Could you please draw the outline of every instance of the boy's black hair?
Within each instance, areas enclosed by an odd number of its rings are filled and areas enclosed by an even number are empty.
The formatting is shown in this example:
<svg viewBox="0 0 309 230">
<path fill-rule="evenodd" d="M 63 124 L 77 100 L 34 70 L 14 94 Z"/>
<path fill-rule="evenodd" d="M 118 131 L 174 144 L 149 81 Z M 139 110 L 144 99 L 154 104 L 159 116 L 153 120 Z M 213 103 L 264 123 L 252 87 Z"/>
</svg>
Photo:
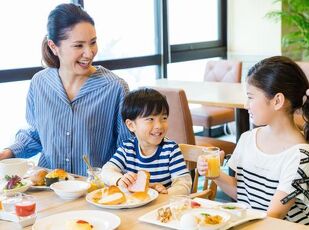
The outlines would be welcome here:
<svg viewBox="0 0 309 230">
<path fill-rule="evenodd" d="M 169 114 L 169 106 L 167 102 L 166 97 L 156 90 L 149 88 L 143 88 L 136 90 L 132 91 L 125 97 L 122 108 L 121 115 L 122 113 L 122 118 L 125 123 L 126 119 L 134 120 L 138 117 L 146 117 L 152 115 L 157 115 L 162 113 L 168 116 Z"/>
</svg>

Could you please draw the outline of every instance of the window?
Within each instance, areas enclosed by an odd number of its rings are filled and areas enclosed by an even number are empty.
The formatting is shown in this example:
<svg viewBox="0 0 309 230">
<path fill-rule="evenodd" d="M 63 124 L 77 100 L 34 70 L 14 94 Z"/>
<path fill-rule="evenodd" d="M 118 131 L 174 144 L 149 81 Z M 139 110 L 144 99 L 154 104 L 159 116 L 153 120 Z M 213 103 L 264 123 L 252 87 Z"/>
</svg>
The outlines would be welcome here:
<svg viewBox="0 0 309 230">
<path fill-rule="evenodd" d="M 158 53 L 156 50 L 155 21 L 154 1 L 149 0 L 145 1 L 141 0 L 132 0 L 128 1 L 118 0 L 93 0 L 91 1 L 85 1 L 85 10 L 94 18 L 97 33 L 99 50 L 96 60 L 103 60 L 152 55 Z"/>
<path fill-rule="evenodd" d="M 1 2 L 0 13 L 0 27 L 2 32 L 0 37 L 1 53 L 0 70 L 39 66 L 41 65 L 41 45 L 43 38 L 46 34 L 46 30 L 47 18 L 50 11 L 57 5 L 64 2 L 70 2 L 63 0 L 46 0 L 42 1 L 32 0 L 23 1 L 11 0 Z M 1 81 L 1 74 L 0 76 L 0 83 Z"/>
<path fill-rule="evenodd" d="M 197 0 L 193 1 L 187 0 L 170 0 L 168 8 L 169 22 L 169 36 L 170 44 L 177 44 L 192 43 L 218 40 L 219 36 L 218 31 L 218 0 Z"/>
</svg>

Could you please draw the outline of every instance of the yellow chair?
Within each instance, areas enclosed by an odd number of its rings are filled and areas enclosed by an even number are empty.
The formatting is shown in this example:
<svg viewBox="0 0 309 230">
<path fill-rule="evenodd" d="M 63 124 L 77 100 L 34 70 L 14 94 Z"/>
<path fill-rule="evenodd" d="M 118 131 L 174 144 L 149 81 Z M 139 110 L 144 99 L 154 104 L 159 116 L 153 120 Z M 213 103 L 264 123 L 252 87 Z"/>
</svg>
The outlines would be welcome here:
<svg viewBox="0 0 309 230">
<path fill-rule="evenodd" d="M 199 175 L 197 171 L 196 165 L 198 158 L 203 152 L 203 146 L 192 145 L 186 144 L 179 144 L 180 149 L 184 157 L 184 159 L 187 165 L 187 167 L 190 171 L 194 170 L 194 176 L 192 188 L 192 192 L 191 197 L 195 197 L 206 198 L 211 200 L 215 200 L 217 190 L 217 186 L 213 181 L 209 181 L 206 177 L 204 178 L 203 191 L 201 192 L 197 192 Z M 221 158 L 221 166 L 222 164 L 224 159 L 224 155 L 222 153 Z"/>
</svg>

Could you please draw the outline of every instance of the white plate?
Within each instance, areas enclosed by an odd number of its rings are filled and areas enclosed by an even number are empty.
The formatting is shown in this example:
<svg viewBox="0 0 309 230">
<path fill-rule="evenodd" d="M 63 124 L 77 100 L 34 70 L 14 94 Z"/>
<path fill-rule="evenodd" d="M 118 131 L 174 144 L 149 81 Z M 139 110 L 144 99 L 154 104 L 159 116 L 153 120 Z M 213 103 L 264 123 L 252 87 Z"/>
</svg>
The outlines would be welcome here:
<svg viewBox="0 0 309 230">
<path fill-rule="evenodd" d="M 108 230 L 115 229 L 121 224 L 120 218 L 116 215 L 108 212 L 92 210 L 81 210 L 79 211 L 73 211 L 60 213 L 53 215 L 37 220 L 33 226 L 32 225 L 32 230 L 65 230 L 65 226 L 67 221 L 78 220 L 83 220 L 88 222 L 93 226 L 93 230 Z"/>
<path fill-rule="evenodd" d="M 51 188 L 48 186 L 44 185 L 42 186 L 32 185 L 31 184 L 30 189 L 35 190 L 48 190 Z M 69 173 L 68 178 L 68 180 L 75 180 L 75 178 L 71 175 Z M 62 181 L 64 180 L 59 180 Z"/>
<path fill-rule="evenodd" d="M 160 208 L 154 209 L 156 210 L 151 211 L 140 217 L 139 216 L 139 221 L 157 225 L 174 229 L 180 229 L 179 223 L 177 220 L 173 219 L 167 222 L 168 223 L 163 223 L 158 220 L 157 217 L 158 212 L 156 211 Z M 225 230 L 237 225 L 244 223 L 251 220 L 258 219 L 262 219 L 266 217 L 266 212 L 261 211 L 252 209 L 247 209 L 246 215 L 242 218 L 235 220 L 230 220 L 226 225 L 219 229 L 221 230 Z M 205 199 L 197 198 L 193 200 L 201 204 L 201 208 L 202 208 L 212 209 L 214 210 L 218 210 L 219 205 L 222 205 L 223 203 L 213 201 Z M 168 207 L 168 205 L 165 205 L 164 208 Z M 199 208 L 195 209 L 191 210 L 196 210 L 201 209 Z"/>
<path fill-rule="evenodd" d="M 4 188 L 3 186 L 1 190 L 4 194 L 8 195 L 12 195 L 18 192 L 23 192 L 27 191 L 32 184 L 32 182 L 30 180 L 24 179 L 20 181 L 24 184 L 26 185 L 13 189 L 8 189 L 10 190 L 4 189 Z M 8 182 L 3 182 L 2 186 L 3 185 L 5 186 L 7 183 Z"/>
<path fill-rule="evenodd" d="M 137 202 L 127 203 L 116 205 L 105 205 L 94 202 L 92 196 L 98 191 L 96 190 L 87 194 L 86 198 L 87 202 L 102 208 L 113 209 L 117 209 L 132 208 L 139 207 L 147 204 L 154 200 L 158 197 L 158 193 L 156 190 L 149 188 L 148 190 L 148 194 L 150 198 L 151 199 L 145 200 L 146 201 L 135 203 Z M 128 193 L 125 193 L 126 196 L 128 196 Z"/>
</svg>

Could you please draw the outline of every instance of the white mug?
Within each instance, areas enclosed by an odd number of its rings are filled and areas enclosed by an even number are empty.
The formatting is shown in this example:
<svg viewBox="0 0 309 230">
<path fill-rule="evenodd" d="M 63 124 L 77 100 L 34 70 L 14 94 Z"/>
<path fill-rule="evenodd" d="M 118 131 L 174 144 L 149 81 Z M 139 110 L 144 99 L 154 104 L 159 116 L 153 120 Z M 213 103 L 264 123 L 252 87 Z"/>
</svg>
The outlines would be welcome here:
<svg viewBox="0 0 309 230">
<path fill-rule="evenodd" d="M 35 164 L 35 163 L 26 159 L 20 158 L 8 158 L 10 159 L 5 159 L 0 161 L 0 179 L 3 179 L 5 176 L 6 175 L 10 176 L 17 175 L 22 178 L 27 172 L 29 170 L 34 168 Z"/>
</svg>

